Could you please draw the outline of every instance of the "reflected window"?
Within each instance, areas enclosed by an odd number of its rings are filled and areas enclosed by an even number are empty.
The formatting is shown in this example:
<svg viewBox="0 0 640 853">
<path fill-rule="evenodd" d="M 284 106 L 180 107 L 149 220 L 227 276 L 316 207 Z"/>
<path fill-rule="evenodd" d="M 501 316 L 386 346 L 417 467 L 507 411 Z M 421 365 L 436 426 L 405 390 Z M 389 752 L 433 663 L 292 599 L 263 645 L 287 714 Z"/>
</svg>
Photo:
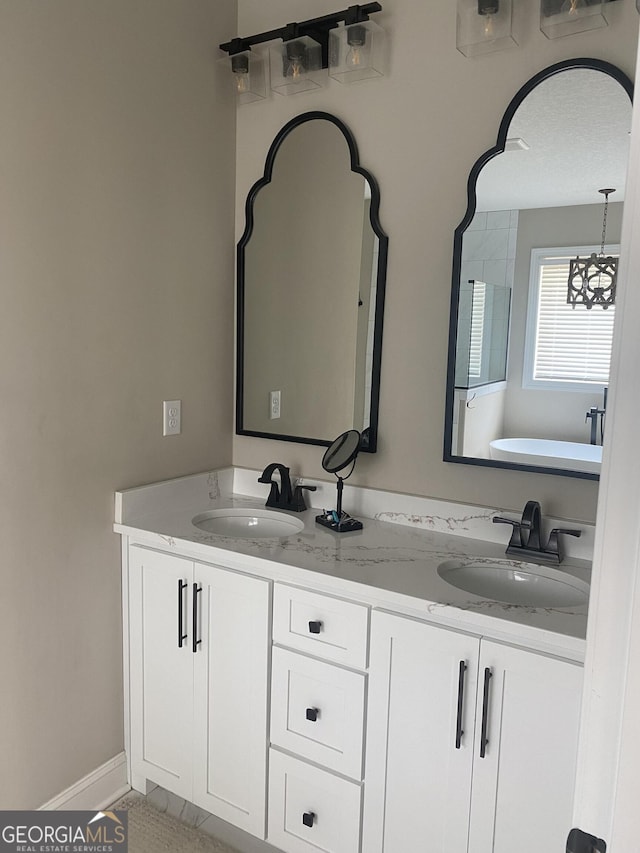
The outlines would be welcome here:
<svg viewBox="0 0 640 853">
<path fill-rule="evenodd" d="M 472 293 L 472 311 L 470 335 L 469 377 L 475 379 L 480 379 L 482 375 L 484 330 L 485 318 L 486 284 L 483 282 L 474 282 Z"/>
<path fill-rule="evenodd" d="M 615 312 L 615 306 L 605 309 L 597 306 L 588 311 L 584 306 L 571 307 L 567 302 L 567 285 L 570 259 L 600 252 L 600 246 L 581 246 L 558 249 L 534 249 L 531 254 L 531 264 L 523 378 L 523 388 L 551 388 L 580 391 L 599 391 L 603 385 L 608 385 Z M 608 246 L 605 253 L 619 257 L 619 246 Z"/>
</svg>

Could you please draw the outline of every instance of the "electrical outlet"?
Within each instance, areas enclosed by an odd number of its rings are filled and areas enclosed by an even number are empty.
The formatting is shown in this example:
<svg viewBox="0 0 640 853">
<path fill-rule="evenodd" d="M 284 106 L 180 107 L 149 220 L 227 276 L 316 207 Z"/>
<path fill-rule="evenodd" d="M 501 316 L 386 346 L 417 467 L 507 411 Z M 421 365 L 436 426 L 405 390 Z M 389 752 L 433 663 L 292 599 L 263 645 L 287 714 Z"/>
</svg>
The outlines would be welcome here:
<svg viewBox="0 0 640 853">
<path fill-rule="evenodd" d="M 174 400 L 172 401 L 163 401 L 163 436 L 181 434 L 181 400 Z"/>
<path fill-rule="evenodd" d="M 276 419 L 280 418 L 281 408 L 281 393 L 280 389 L 275 391 L 271 391 L 269 397 L 269 415 L 270 419 Z"/>
</svg>

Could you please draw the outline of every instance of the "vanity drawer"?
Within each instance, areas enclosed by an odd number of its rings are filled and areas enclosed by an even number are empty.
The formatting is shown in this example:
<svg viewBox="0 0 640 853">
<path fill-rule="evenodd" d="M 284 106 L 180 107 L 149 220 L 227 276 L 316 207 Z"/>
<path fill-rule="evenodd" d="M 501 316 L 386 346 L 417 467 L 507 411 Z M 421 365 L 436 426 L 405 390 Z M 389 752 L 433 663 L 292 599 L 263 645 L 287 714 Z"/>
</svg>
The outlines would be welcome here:
<svg viewBox="0 0 640 853">
<path fill-rule="evenodd" d="M 369 607 L 298 588 L 275 583 L 273 609 L 273 635 L 274 641 L 344 665 L 365 670 L 367 666 Z"/>
<path fill-rule="evenodd" d="M 273 750 L 270 750 L 270 787 L 267 842 L 288 853 L 357 853 L 360 847 L 361 786 Z"/>
<path fill-rule="evenodd" d="M 274 646 L 272 659 L 271 722 L 271 742 L 297 754 L 357 780 L 362 779 L 363 729 L 366 676 Z"/>
</svg>

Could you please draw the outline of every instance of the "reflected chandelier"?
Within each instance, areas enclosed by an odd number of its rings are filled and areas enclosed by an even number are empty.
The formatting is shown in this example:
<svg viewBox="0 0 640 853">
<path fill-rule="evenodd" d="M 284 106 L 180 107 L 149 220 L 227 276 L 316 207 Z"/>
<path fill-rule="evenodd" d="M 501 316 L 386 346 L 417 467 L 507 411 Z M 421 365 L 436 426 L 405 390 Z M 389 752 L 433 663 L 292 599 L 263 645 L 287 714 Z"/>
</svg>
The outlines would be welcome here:
<svg viewBox="0 0 640 853">
<path fill-rule="evenodd" d="M 574 308 L 578 305 L 585 305 L 587 309 L 591 309 L 594 305 L 601 305 L 605 310 L 611 305 L 615 305 L 618 267 L 618 257 L 605 256 L 606 223 L 608 210 L 608 196 L 616 190 L 607 188 L 599 190 L 605 197 L 600 255 L 593 253 L 588 257 L 577 257 L 570 261 L 568 282 L 567 303 Z"/>
</svg>

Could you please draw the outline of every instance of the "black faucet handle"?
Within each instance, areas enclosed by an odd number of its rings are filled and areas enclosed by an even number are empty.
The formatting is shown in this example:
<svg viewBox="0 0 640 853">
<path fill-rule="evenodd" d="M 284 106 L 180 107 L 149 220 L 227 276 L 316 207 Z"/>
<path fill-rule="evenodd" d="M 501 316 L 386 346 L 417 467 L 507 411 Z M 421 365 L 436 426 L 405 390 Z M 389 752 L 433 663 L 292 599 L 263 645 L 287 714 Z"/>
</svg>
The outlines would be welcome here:
<svg viewBox="0 0 640 853">
<path fill-rule="evenodd" d="M 557 555 L 560 563 L 563 557 L 563 551 L 561 545 L 561 535 L 570 535 L 576 537 L 580 537 L 583 531 L 579 529 L 568 529 L 556 528 L 551 531 L 545 552 L 550 555 Z"/>
<path fill-rule="evenodd" d="M 303 492 L 305 490 L 312 492 L 316 491 L 317 487 L 313 485 L 297 484 L 294 488 L 291 509 L 296 512 L 301 512 L 308 509 Z"/>
<path fill-rule="evenodd" d="M 523 547 L 522 526 L 520 521 L 497 516 L 493 516 L 493 523 L 499 523 L 510 524 L 513 528 L 508 547 L 515 547 L 519 548 Z"/>
</svg>

